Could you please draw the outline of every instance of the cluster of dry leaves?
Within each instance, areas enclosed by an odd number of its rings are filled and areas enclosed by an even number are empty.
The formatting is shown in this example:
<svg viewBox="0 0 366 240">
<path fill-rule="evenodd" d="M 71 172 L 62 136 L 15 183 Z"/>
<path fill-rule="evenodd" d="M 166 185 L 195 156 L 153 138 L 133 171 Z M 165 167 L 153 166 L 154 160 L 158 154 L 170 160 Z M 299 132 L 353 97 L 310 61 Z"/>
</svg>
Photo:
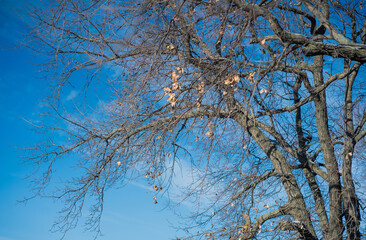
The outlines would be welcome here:
<svg viewBox="0 0 366 240">
<path fill-rule="evenodd" d="M 178 73 L 183 74 L 184 71 L 183 68 L 179 67 L 177 67 L 176 71 L 172 71 L 171 76 L 171 78 L 173 82 L 171 87 L 167 87 L 163 89 L 164 91 L 164 95 L 168 95 L 168 99 L 167 100 L 170 104 L 173 108 L 177 102 L 176 95 L 175 91 L 179 90 L 181 87 L 180 82 L 179 84 L 178 80 L 180 76 Z"/>
</svg>

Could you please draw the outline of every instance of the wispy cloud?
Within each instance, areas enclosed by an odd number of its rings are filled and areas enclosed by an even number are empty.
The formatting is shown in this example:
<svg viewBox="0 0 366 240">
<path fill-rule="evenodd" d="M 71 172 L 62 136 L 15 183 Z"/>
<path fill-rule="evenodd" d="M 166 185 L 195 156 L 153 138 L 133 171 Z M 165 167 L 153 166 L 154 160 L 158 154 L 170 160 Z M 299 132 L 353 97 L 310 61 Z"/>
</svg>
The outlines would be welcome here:
<svg viewBox="0 0 366 240">
<path fill-rule="evenodd" d="M 193 211 L 197 211 L 197 207 L 201 208 L 206 208 L 210 206 L 216 194 L 222 187 L 220 183 L 217 183 L 213 185 L 211 179 L 205 175 L 205 170 L 200 168 L 196 166 L 192 166 L 190 162 L 186 160 L 180 160 L 179 162 L 175 162 L 173 167 L 173 159 L 171 162 L 166 164 L 173 169 L 173 175 L 171 179 L 171 183 L 168 196 L 170 200 L 176 203 L 181 204 Z M 167 176 L 166 179 L 170 179 Z"/>
<path fill-rule="evenodd" d="M 197 202 L 191 199 L 186 196 L 195 191 L 200 191 L 202 186 L 197 186 L 199 183 L 202 176 L 200 171 L 192 166 L 188 161 L 182 160 L 178 162 L 175 162 L 171 159 L 166 162 L 166 168 L 171 170 L 164 173 L 163 174 L 162 178 L 170 183 L 165 182 L 166 185 L 169 185 L 168 194 L 163 194 L 163 198 L 164 197 L 168 198 L 168 200 L 177 204 L 181 204 L 188 208 L 195 211 Z M 148 191 L 154 194 L 155 192 L 151 186 L 145 183 L 138 181 L 131 181 L 130 184 L 140 188 Z M 200 201 L 201 206 L 209 205 L 206 198 L 209 196 L 202 196 L 206 194 L 208 195 L 211 193 L 205 193 L 200 197 Z"/>
<path fill-rule="evenodd" d="M 79 92 L 80 91 L 72 90 L 68 95 L 65 100 L 68 101 L 70 101 L 74 99 L 78 96 Z"/>
<path fill-rule="evenodd" d="M 137 182 L 135 181 L 131 181 L 130 184 L 131 184 L 145 190 L 147 190 L 151 192 L 153 192 L 151 187 Z"/>
<path fill-rule="evenodd" d="M 0 240 L 16 240 L 16 239 L 3 236 L 0 236 Z"/>
</svg>

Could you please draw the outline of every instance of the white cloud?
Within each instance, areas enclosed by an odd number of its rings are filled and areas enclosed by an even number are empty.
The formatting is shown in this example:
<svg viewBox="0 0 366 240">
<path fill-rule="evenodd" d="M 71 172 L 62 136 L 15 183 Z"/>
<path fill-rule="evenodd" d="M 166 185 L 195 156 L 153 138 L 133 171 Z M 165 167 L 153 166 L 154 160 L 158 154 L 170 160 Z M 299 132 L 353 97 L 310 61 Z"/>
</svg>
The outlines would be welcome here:
<svg viewBox="0 0 366 240">
<path fill-rule="evenodd" d="M 0 236 L 0 240 L 17 240 L 13 238 L 3 237 L 5 236 Z"/>
<path fill-rule="evenodd" d="M 131 181 L 130 184 L 131 184 L 145 190 L 147 190 L 151 192 L 153 192 L 152 188 L 149 186 L 139 183 L 135 181 Z"/>
<path fill-rule="evenodd" d="M 169 189 L 169 199 L 174 202 L 179 203 L 183 205 L 189 209 L 193 211 L 197 211 L 198 207 L 202 209 L 208 208 L 216 197 L 216 194 L 222 187 L 220 183 L 212 184 L 210 177 L 206 177 L 205 170 L 198 167 L 192 166 L 190 162 L 185 160 L 180 161 L 174 163 L 173 177 L 171 180 L 172 183 Z M 172 166 L 173 162 L 166 164 Z"/>
<path fill-rule="evenodd" d="M 162 178 L 165 179 L 163 185 L 169 185 L 168 194 L 163 194 L 163 197 L 167 198 L 171 201 L 176 204 L 181 204 L 189 209 L 193 211 L 197 210 L 197 205 L 198 203 L 196 198 L 193 199 L 186 196 L 194 192 L 201 192 L 199 200 L 199 205 L 202 207 L 207 207 L 211 203 L 213 192 L 218 189 L 214 187 L 207 191 L 202 192 L 200 190 L 205 190 L 207 182 L 207 178 L 202 184 L 200 184 L 204 173 L 203 173 L 198 169 L 192 166 L 189 161 L 183 160 L 174 162 L 170 158 L 166 163 L 166 169 L 171 169 L 164 173 L 163 172 Z M 128 183 L 135 186 L 148 191 L 154 194 L 155 192 L 150 185 L 144 182 L 136 181 L 132 181 Z M 139 167 L 136 168 L 140 169 Z"/>
<path fill-rule="evenodd" d="M 72 90 L 66 98 L 66 101 L 70 101 L 74 99 L 78 96 L 79 92 L 80 91 Z"/>
</svg>

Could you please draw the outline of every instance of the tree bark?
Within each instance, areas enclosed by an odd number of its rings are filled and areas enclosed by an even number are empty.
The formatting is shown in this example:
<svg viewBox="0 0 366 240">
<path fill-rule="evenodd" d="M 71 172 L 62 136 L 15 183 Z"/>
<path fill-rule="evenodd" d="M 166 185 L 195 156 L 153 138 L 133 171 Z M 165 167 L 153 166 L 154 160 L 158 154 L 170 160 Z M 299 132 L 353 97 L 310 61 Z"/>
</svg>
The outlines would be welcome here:
<svg viewBox="0 0 366 240">
<path fill-rule="evenodd" d="M 291 169 L 285 158 L 281 153 L 276 147 L 263 133 L 255 124 L 253 120 L 247 119 L 247 115 L 246 117 L 245 114 L 235 114 L 234 118 L 242 127 L 247 129 L 248 132 L 255 142 L 259 145 L 262 150 L 271 160 L 273 166 L 280 177 L 280 179 L 286 191 L 288 197 L 289 207 L 288 213 L 293 217 L 295 221 L 298 221 L 303 224 L 307 230 L 311 235 L 311 237 L 307 236 L 308 237 L 303 236 L 303 239 L 317 239 L 311 220 L 309 212 L 307 208 L 301 192 L 297 184 L 296 179 L 291 171 Z"/>
<path fill-rule="evenodd" d="M 334 152 L 334 149 L 331 137 L 329 131 L 327 107 L 325 92 L 325 90 L 314 97 L 314 101 L 316 114 L 316 125 L 323 155 L 328 175 L 329 201 L 329 229 L 328 238 L 333 240 L 342 239 L 343 230 L 342 217 L 342 204 L 341 189 L 340 176 L 336 159 Z M 313 75 L 315 87 L 322 85 L 324 83 L 323 78 L 323 56 L 316 56 L 314 59 L 314 65 Z"/>
</svg>

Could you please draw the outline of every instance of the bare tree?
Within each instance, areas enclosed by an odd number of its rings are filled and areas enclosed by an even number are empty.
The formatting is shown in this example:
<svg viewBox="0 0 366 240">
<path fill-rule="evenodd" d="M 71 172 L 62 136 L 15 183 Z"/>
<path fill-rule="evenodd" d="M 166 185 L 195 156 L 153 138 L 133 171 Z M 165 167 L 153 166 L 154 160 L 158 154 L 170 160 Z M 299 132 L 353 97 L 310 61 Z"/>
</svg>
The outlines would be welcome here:
<svg viewBox="0 0 366 240">
<path fill-rule="evenodd" d="M 184 197 L 193 199 L 199 204 L 205 198 L 205 204 L 199 205 L 193 216 L 200 229 L 199 233 L 188 238 L 232 239 L 271 238 L 292 239 L 360 239 L 364 228 L 362 199 L 365 188 L 362 172 L 364 168 L 364 153 L 366 129 L 364 65 L 366 58 L 366 13 L 361 0 L 260 0 L 149 0 L 127 1 L 103 0 L 62 0 L 32 10 L 34 26 L 32 47 L 37 51 L 48 54 L 56 77 L 53 94 L 58 100 L 66 84 L 72 83 L 71 74 L 80 71 L 89 71 L 89 78 L 82 79 L 86 86 L 98 75 L 109 88 L 111 98 L 94 112 L 80 110 L 67 112 L 60 101 L 52 101 L 54 117 L 66 123 L 65 127 L 43 125 L 39 127 L 53 131 L 64 131 L 70 141 L 50 141 L 36 146 L 29 159 L 48 168 L 42 177 L 39 185 L 42 190 L 50 180 L 54 162 L 66 155 L 76 153 L 80 158 L 79 166 L 86 171 L 69 185 L 57 196 L 67 201 L 64 230 L 69 228 L 78 216 L 86 198 L 93 197 L 97 200 L 90 222 L 97 223 L 100 217 L 105 189 L 127 178 L 146 175 L 157 192 L 169 186 L 175 167 L 180 161 L 189 162 L 193 173 L 192 182 Z"/>
</svg>

